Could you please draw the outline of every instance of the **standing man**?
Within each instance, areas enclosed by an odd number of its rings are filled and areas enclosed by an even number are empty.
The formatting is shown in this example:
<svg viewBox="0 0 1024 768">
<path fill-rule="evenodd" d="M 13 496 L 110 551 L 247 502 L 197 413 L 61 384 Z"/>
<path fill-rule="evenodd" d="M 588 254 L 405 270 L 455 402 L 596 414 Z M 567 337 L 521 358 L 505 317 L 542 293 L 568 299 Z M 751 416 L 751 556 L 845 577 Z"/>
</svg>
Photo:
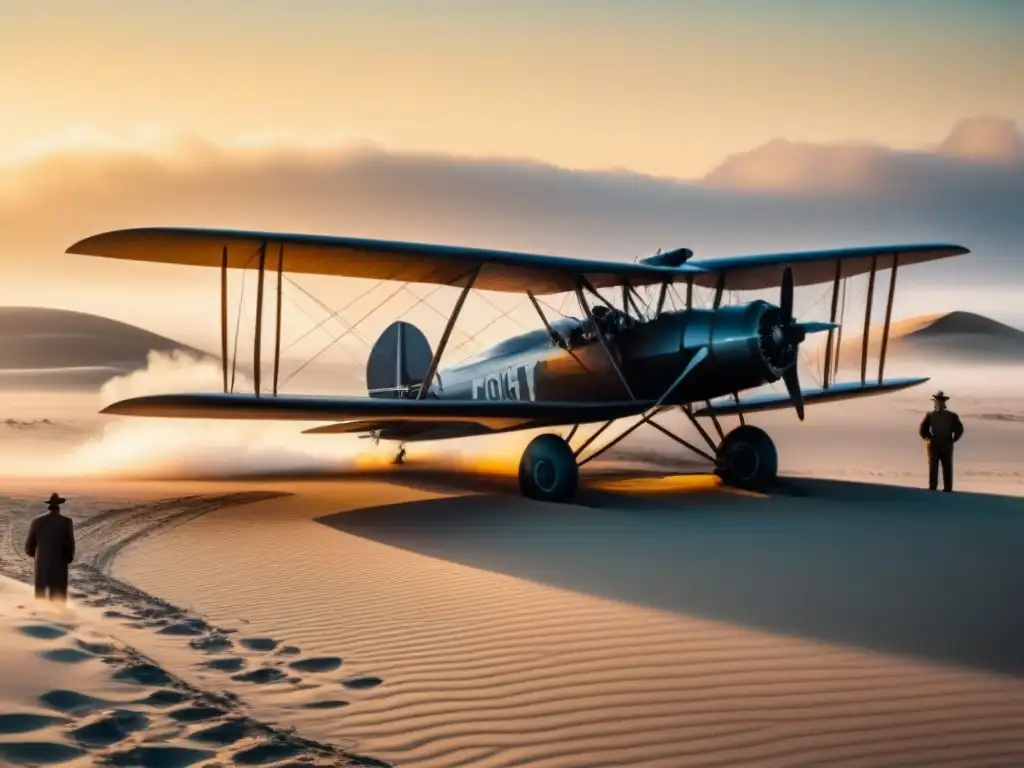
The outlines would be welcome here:
<svg viewBox="0 0 1024 768">
<path fill-rule="evenodd" d="M 946 404 L 949 398 L 940 391 L 933 395 L 933 410 L 924 417 L 920 425 L 919 433 L 921 438 L 926 441 L 929 469 L 929 490 L 937 490 L 939 465 L 941 464 L 943 479 L 943 492 L 951 492 L 953 483 L 953 445 L 963 436 L 964 428 L 958 415 L 947 408 Z"/>
<path fill-rule="evenodd" d="M 72 520 L 60 513 L 60 505 L 67 501 L 54 492 L 47 502 L 49 512 L 32 520 L 25 546 L 26 555 L 35 559 L 35 596 L 42 599 L 47 598 L 61 602 L 66 600 L 68 589 L 68 569 L 75 556 L 75 540 Z"/>
</svg>

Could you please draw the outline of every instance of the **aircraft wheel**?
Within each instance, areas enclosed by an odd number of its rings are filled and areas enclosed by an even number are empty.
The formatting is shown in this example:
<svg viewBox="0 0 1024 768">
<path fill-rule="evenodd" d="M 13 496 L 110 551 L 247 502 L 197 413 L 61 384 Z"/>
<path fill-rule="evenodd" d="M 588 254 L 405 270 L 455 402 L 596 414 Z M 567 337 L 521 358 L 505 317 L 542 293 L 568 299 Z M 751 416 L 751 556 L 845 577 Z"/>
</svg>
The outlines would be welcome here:
<svg viewBox="0 0 1024 768">
<path fill-rule="evenodd" d="M 768 434 L 762 429 L 748 424 L 739 427 L 728 433 L 716 453 L 717 474 L 729 485 L 747 490 L 759 491 L 768 487 L 777 478 L 778 460 L 776 448 Z"/>
<path fill-rule="evenodd" d="M 578 487 L 579 472 L 573 452 L 565 440 L 555 434 L 543 434 L 533 439 L 526 448 L 522 456 L 519 469 L 519 480 L 521 492 L 525 497 L 537 500 L 556 502 L 570 502 L 574 497 Z"/>
</svg>

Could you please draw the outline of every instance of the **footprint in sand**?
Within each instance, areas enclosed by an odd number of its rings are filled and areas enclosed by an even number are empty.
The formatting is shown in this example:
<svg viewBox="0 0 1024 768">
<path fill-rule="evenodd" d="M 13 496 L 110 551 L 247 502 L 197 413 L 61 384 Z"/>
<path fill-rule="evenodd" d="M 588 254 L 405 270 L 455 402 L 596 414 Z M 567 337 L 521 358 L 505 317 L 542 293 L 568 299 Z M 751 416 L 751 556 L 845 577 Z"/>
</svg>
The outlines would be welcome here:
<svg viewBox="0 0 1024 768">
<path fill-rule="evenodd" d="M 303 747 L 296 743 L 282 742 L 267 742 L 241 750 L 233 755 L 232 762 L 238 765 L 263 765 L 295 757 L 303 751 Z"/>
<path fill-rule="evenodd" d="M 347 688 L 355 690 L 362 690 L 372 688 L 378 686 L 383 682 L 380 678 L 372 676 L 366 676 L 362 677 L 352 678 L 342 681 L 342 685 Z"/>
<path fill-rule="evenodd" d="M 215 744 L 219 746 L 228 746 L 256 732 L 250 723 L 242 718 L 232 718 L 218 724 L 190 734 L 188 739 L 204 743 Z"/>
<path fill-rule="evenodd" d="M 107 706 L 109 702 L 74 691 L 58 689 L 50 691 L 40 696 L 40 701 L 49 708 L 69 714 L 82 715 Z"/>
<path fill-rule="evenodd" d="M 285 673 L 279 669 L 274 667 L 261 667 L 250 671 L 237 674 L 232 676 L 231 679 L 236 681 L 259 684 L 265 684 L 278 681 L 285 677 Z"/>
<path fill-rule="evenodd" d="M 189 723 L 201 722 L 226 715 L 227 711 L 223 708 L 194 703 L 192 705 L 173 710 L 168 711 L 167 715 L 178 722 Z"/>
<path fill-rule="evenodd" d="M 71 722 L 68 718 L 26 713 L 11 713 L 9 714 L 0 714 L 0 736 L 26 733 L 57 725 L 62 725 Z"/>
<path fill-rule="evenodd" d="M 82 640 L 76 640 L 75 642 L 78 647 L 84 651 L 95 656 L 109 656 L 117 653 L 117 649 L 113 644 L 102 642 L 89 642 Z"/>
<path fill-rule="evenodd" d="M 116 680 L 146 686 L 165 686 L 173 683 L 172 679 L 165 670 L 153 664 L 141 662 L 134 662 L 117 671 L 112 677 Z"/>
<path fill-rule="evenodd" d="M 202 665 L 221 672 L 236 672 L 242 669 L 245 664 L 245 660 L 240 657 L 227 657 L 206 661 Z"/>
<path fill-rule="evenodd" d="M 289 666 L 294 670 L 305 673 L 321 673 L 330 672 L 339 668 L 342 664 L 342 659 L 337 657 L 317 657 L 298 660 L 290 663 Z"/>
<path fill-rule="evenodd" d="M 322 700 L 306 703 L 302 705 L 303 708 L 317 710 L 338 708 L 348 706 L 348 702 L 343 700 L 336 700 Z"/>
<path fill-rule="evenodd" d="M 202 635 L 209 630 L 209 625 L 204 621 L 200 619 L 190 619 L 184 621 L 173 623 L 163 627 L 158 630 L 158 634 L 181 636 L 197 636 Z"/>
<path fill-rule="evenodd" d="M 246 648 L 253 651 L 266 652 L 274 650 L 278 645 L 278 641 L 271 638 L 261 637 L 251 637 L 249 638 L 242 638 L 238 641 Z"/>
<path fill-rule="evenodd" d="M 189 698 L 185 693 L 177 690 L 164 688 L 152 692 L 144 699 L 138 703 L 144 706 L 148 706 L 156 708 L 165 708 L 172 705 L 181 703 Z"/>
<path fill-rule="evenodd" d="M 46 660 L 64 664 L 75 664 L 96 658 L 94 655 L 74 648 L 59 648 L 41 652 L 39 655 Z"/>
<path fill-rule="evenodd" d="M 68 634 L 68 629 L 54 624 L 39 624 L 37 625 L 24 625 L 17 628 L 20 633 L 36 639 L 55 639 L 63 637 Z"/>
<path fill-rule="evenodd" d="M 289 656 L 298 655 L 302 652 L 298 647 L 290 645 L 286 645 L 281 647 L 276 651 L 275 655 Z"/>
<path fill-rule="evenodd" d="M 73 746 L 52 742 L 1 742 L 0 747 L 0 765 L 37 765 L 63 763 L 79 757 L 85 754 L 85 750 Z"/>
<path fill-rule="evenodd" d="M 70 735 L 80 744 L 91 747 L 107 747 L 120 742 L 129 737 L 132 733 L 143 730 L 149 726 L 150 720 L 145 714 L 131 710 L 122 710 L 118 709 L 104 714 L 94 721 L 86 723 L 71 731 Z"/>
<path fill-rule="evenodd" d="M 183 768 L 208 759 L 215 755 L 214 751 L 172 746 L 137 746 L 128 750 L 112 753 L 105 758 L 105 764 L 111 766 L 119 766 L 135 768 L 139 766 L 152 767 Z"/>
<path fill-rule="evenodd" d="M 232 649 L 233 645 L 232 641 L 225 637 L 216 634 L 212 634 L 197 638 L 189 641 L 189 646 L 195 650 L 199 650 L 211 653 L 220 653 Z"/>
</svg>

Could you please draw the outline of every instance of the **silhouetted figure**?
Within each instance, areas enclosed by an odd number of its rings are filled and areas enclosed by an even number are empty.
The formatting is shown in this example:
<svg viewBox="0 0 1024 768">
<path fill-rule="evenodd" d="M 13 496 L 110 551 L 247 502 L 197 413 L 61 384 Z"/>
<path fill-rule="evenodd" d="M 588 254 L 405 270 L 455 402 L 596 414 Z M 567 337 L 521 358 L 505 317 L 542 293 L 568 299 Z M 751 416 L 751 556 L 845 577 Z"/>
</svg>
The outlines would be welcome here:
<svg viewBox="0 0 1024 768">
<path fill-rule="evenodd" d="M 398 465 L 403 465 L 406 452 L 404 446 L 401 446 L 394 460 L 393 459 L 393 464 Z"/>
<path fill-rule="evenodd" d="M 68 569 L 75 556 L 75 540 L 72 520 L 60 514 L 60 507 L 66 500 L 55 493 L 47 500 L 49 512 L 34 519 L 31 523 L 25 546 L 26 555 L 35 559 L 35 597 L 61 601 L 66 600 L 68 588 Z"/>
<path fill-rule="evenodd" d="M 921 438 L 926 441 L 929 467 L 929 490 L 937 490 L 938 480 L 938 469 L 941 464 L 943 479 L 943 492 L 951 492 L 953 485 L 953 446 L 963 436 L 964 428 L 958 415 L 947 408 L 946 404 L 949 398 L 941 391 L 932 396 L 935 408 L 923 418 L 919 430 Z"/>
</svg>

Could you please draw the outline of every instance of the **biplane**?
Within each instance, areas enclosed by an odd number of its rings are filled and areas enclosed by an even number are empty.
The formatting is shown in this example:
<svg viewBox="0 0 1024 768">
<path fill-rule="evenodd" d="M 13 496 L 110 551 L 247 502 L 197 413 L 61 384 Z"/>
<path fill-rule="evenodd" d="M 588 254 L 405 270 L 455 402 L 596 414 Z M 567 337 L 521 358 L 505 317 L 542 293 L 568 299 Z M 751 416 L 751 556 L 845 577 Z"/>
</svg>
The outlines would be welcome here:
<svg viewBox="0 0 1024 768">
<path fill-rule="evenodd" d="M 399 464 L 407 442 L 457 438 L 525 430 L 545 430 L 526 445 L 519 466 L 519 485 L 525 497 L 558 502 L 572 501 L 579 483 L 579 468 L 646 423 L 688 450 L 712 462 L 723 482 L 746 489 L 766 489 L 777 478 L 777 450 L 767 432 L 746 421 L 745 414 L 791 407 L 803 421 L 805 405 L 879 395 L 924 383 L 928 378 L 883 378 L 898 268 L 970 252 L 955 244 L 914 244 L 700 259 L 684 247 L 627 263 L 335 236 L 189 228 L 137 228 L 100 233 L 70 246 L 68 253 L 220 269 L 221 279 L 221 330 L 224 392 L 139 396 L 108 405 L 102 413 L 152 417 L 296 420 L 328 423 L 304 430 L 315 434 L 356 434 L 400 443 Z M 388 326 L 372 347 L 366 368 L 367 397 L 332 397 L 278 394 L 281 335 L 281 282 L 283 272 L 452 286 L 461 290 L 435 349 L 416 326 L 400 320 Z M 508 339 L 453 367 L 438 367 L 466 299 L 471 290 L 521 293 L 530 299 L 542 327 Z M 233 269 L 258 270 L 253 393 L 228 391 L 228 272 Z M 840 283 L 867 273 L 868 286 L 859 381 L 836 382 L 842 328 L 836 320 Z M 260 382 L 264 281 L 267 272 L 276 272 L 278 293 L 272 390 L 264 393 Z M 877 272 L 891 270 L 876 380 L 867 378 L 868 338 Z M 802 323 L 793 316 L 794 287 L 832 283 L 830 321 Z M 819 388 L 802 390 L 797 365 L 800 346 L 809 334 L 826 333 L 824 378 Z M 682 411 L 707 449 L 665 428 L 654 419 L 669 408 Z M 549 318 L 537 297 L 554 294 L 573 295 L 582 316 Z M 777 289 L 777 305 L 761 299 L 723 306 L 724 291 Z M 618 419 L 637 419 L 625 432 L 584 458 L 584 451 Z M 741 398 L 739 393 L 782 380 L 786 392 Z M 695 286 L 714 292 L 709 307 L 694 306 Z M 601 424 L 597 431 L 573 447 L 579 426 Z M 726 433 L 720 416 L 737 415 L 740 424 Z M 682 307 L 669 309 L 665 304 L 671 290 Z"/>
</svg>

